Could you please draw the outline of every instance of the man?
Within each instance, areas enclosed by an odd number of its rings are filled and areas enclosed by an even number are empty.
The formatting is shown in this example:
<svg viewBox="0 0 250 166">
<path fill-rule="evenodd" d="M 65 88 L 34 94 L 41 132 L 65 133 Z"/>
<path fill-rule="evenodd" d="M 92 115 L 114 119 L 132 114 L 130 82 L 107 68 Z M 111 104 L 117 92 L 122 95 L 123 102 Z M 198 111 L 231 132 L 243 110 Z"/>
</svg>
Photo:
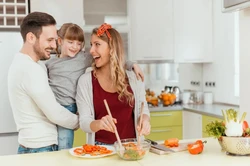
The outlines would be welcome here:
<svg viewBox="0 0 250 166">
<path fill-rule="evenodd" d="M 47 151 L 56 151 L 58 142 L 57 137 L 57 128 L 55 124 L 57 124 L 66 128 L 74 129 L 78 127 L 78 116 L 70 112 L 65 108 L 58 104 L 50 87 L 48 81 L 47 73 L 43 63 L 39 62 L 39 60 L 45 60 L 50 59 L 50 51 L 56 48 L 56 37 L 57 39 L 56 21 L 52 16 L 45 13 L 37 12 L 32 12 L 24 18 L 20 27 L 21 34 L 24 42 L 20 52 L 16 54 L 9 70 L 8 77 L 8 86 L 9 98 L 18 132 L 19 132 L 18 139 L 19 144 L 18 153 L 35 153 Z"/>
</svg>

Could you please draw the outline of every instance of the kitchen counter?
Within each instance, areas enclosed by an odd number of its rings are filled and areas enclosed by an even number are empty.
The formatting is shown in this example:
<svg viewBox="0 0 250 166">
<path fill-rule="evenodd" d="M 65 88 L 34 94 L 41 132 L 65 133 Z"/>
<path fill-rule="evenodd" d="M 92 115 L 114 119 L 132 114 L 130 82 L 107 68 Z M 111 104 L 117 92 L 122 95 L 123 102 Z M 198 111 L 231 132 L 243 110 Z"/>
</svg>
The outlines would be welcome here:
<svg viewBox="0 0 250 166">
<path fill-rule="evenodd" d="M 222 110 L 232 109 L 239 110 L 239 107 L 235 106 L 219 104 L 211 104 L 205 105 L 207 104 L 198 105 L 194 105 L 195 104 L 191 105 L 183 105 L 183 110 L 192 111 L 190 112 L 199 113 L 205 115 L 211 116 L 223 119 Z"/>
<path fill-rule="evenodd" d="M 188 111 L 201 114 L 215 117 L 220 118 L 222 119 L 223 117 L 221 110 L 224 110 L 232 108 L 238 110 L 239 110 L 239 107 L 235 106 L 227 105 L 223 104 L 219 104 L 215 103 L 217 104 L 207 104 L 209 105 L 203 104 L 199 105 L 195 104 L 177 105 L 166 107 L 149 107 L 150 112 L 159 111 L 172 111 L 179 110 Z"/>
<path fill-rule="evenodd" d="M 106 157 L 97 159 L 88 159 L 78 158 L 71 156 L 67 150 L 60 151 L 56 152 L 51 152 L 32 154 L 13 155 L 5 156 L 0 156 L 0 165 L 3 166 L 15 165 L 26 166 L 81 166 L 85 165 L 87 166 L 91 165 L 96 166 L 114 166 L 127 166 L 128 164 L 131 166 L 151 166 L 156 164 L 159 165 L 165 165 L 178 166 L 182 165 L 189 166 L 205 166 L 218 165 L 222 166 L 235 165 L 241 165 L 249 163 L 249 157 L 240 156 L 240 157 L 227 155 L 224 151 L 222 151 L 216 139 L 210 138 L 206 138 L 207 142 L 202 153 L 198 155 L 191 155 L 186 151 L 169 154 L 162 155 L 158 155 L 150 152 L 142 160 L 134 161 L 125 161 L 121 159 L 116 155 Z M 181 142 L 190 142 L 190 140 L 185 140 Z M 195 139 L 191 141 L 195 141 Z"/>
<path fill-rule="evenodd" d="M 153 107 L 149 107 L 150 112 L 163 111 L 178 111 L 183 110 L 183 109 L 182 105 L 174 105 L 170 106 L 167 106 L 163 107 L 165 106 Z"/>
</svg>

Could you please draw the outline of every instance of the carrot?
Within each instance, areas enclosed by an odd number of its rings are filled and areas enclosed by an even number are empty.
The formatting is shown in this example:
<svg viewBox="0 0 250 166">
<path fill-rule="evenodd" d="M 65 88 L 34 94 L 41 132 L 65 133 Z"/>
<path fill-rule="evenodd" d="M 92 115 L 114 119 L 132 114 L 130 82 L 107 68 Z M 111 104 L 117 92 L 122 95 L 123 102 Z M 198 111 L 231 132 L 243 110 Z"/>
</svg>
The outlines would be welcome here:
<svg viewBox="0 0 250 166">
<path fill-rule="evenodd" d="M 178 138 L 170 138 L 172 139 L 168 139 L 164 141 L 164 145 L 166 146 L 173 147 L 178 147 L 179 146 L 179 142 Z"/>
<path fill-rule="evenodd" d="M 85 144 L 80 148 L 78 148 L 74 149 L 74 153 L 78 155 L 88 154 L 92 156 L 95 156 L 104 154 L 108 154 L 112 153 L 112 150 L 109 150 L 105 147 L 100 146 L 96 145 Z"/>
</svg>

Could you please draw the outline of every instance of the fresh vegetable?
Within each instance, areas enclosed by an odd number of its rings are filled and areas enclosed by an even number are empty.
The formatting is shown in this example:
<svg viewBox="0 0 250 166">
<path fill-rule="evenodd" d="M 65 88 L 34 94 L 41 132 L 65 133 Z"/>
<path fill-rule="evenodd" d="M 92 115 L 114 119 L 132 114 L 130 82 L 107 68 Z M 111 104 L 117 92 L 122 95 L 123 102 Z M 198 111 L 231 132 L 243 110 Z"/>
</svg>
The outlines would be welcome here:
<svg viewBox="0 0 250 166">
<path fill-rule="evenodd" d="M 178 147 L 179 146 L 179 142 L 178 138 L 171 138 L 166 140 L 165 139 L 164 144 L 165 146 L 174 147 Z"/>
<path fill-rule="evenodd" d="M 247 121 L 243 121 L 242 127 L 244 132 L 245 131 L 246 131 L 247 128 L 249 128 L 248 122 Z"/>
<path fill-rule="evenodd" d="M 109 150 L 105 147 L 97 145 L 84 144 L 81 148 L 76 148 L 74 149 L 74 153 L 77 155 L 83 155 L 88 154 L 92 156 L 102 155 L 104 154 L 108 154 L 112 153 L 112 150 Z"/>
<path fill-rule="evenodd" d="M 243 113 L 241 118 L 239 118 L 239 112 L 233 109 L 229 109 L 225 111 L 223 109 L 222 111 L 225 121 L 226 125 L 226 129 L 225 132 L 226 136 L 242 136 L 243 134 L 243 124 L 242 124 L 245 118 L 246 114 L 246 112 Z"/>
<path fill-rule="evenodd" d="M 122 144 L 125 149 L 124 153 L 123 154 L 123 158 L 130 160 L 135 160 L 140 159 L 145 155 L 146 151 L 146 150 L 143 149 L 135 144 L 136 143 L 130 142 L 132 143 L 126 143 Z"/>
<path fill-rule="evenodd" d="M 212 122 L 206 125 L 205 132 L 210 136 L 212 136 L 216 138 L 220 138 L 221 136 L 225 136 L 225 129 L 226 131 L 225 123 L 222 121 L 212 121 Z"/>
<path fill-rule="evenodd" d="M 204 148 L 204 143 L 206 143 L 206 141 L 202 142 L 202 140 L 198 140 L 194 143 L 190 144 L 188 144 L 188 150 L 190 154 L 194 155 L 202 153 L 202 152 Z"/>
</svg>

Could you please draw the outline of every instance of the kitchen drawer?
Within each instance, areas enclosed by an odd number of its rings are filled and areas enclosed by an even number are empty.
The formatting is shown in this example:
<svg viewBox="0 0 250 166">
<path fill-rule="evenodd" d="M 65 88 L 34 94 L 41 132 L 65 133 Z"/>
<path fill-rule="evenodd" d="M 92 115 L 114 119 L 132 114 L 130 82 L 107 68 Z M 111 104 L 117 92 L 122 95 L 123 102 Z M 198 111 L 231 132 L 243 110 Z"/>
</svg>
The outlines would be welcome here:
<svg viewBox="0 0 250 166">
<path fill-rule="evenodd" d="M 152 112 L 150 113 L 151 119 L 151 126 L 154 127 L 172 126 L 177 126 L 182 125 L 182 111 L 163 111 L 159 112 Z"/>
<path fill-rule="evenodd" d="M 151 128 L 151 133 L 147 136 L 145 137 L 148 138 L 155 141 L 164 140 L 171 138 L 175 138 L 182 139 L 182 126 L 173 126 L 169 127 L 163 127 Z"/>
<path fill-rule="evenodd" d="M 212 122 L 213 121 L 217 121 L 215 120 L 219 121 L 223 121 L 223 119 L 213 117 L 204 115 L 202 117 L 202 131 L 205 131 L 206 125 Z"/>
<path fill-rule="evenodd" d="M 78 130 L 74 131 L 74 138 L 73 147 L 81 146 L 86 143 L 86 133 L 84 132 L 79 128 Z"/>
</svg>

